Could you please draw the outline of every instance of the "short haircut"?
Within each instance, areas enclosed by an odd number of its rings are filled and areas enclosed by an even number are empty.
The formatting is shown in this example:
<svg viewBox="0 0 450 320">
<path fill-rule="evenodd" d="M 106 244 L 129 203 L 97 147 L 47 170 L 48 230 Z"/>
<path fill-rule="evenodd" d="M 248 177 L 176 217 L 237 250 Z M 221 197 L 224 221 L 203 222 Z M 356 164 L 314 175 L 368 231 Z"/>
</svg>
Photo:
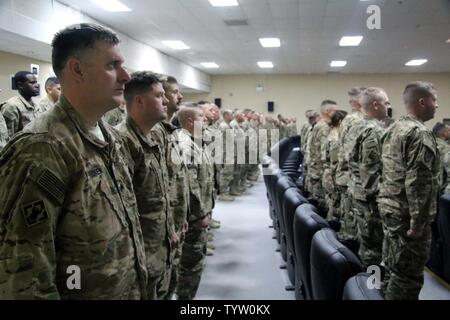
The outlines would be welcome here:
<svg viewBox="0 0 450 320">
<path fill-rule="evenodd" d="M 188 104 L 190 105 L 183 104 L 183 105 L 182 109 L 181 107 L 177 114 L 179 122 L 183 128 L 188 119 L 193 117 L 195 116 L 197 112 L 202 111 L 203 110 L 197 106 L 199 105 L 195 104 Z"/>
<path fill-rule="evenodd" d="M 94 49 L 97 42 L 105 42 L 116 46 L 120 41 L 116 34 L 112 31 L 102 26 L 89 23 L 82 23 L 69 26 L 57 33 L 54 37 L 52 43 L 52 64 L 55 74 L 60 77 L 68 59 L 72 57 L 79 57 L 80 54 L 88 50 Z"/>
<path fill-rule="evenodd" d="M 17 88 L 18 84 L 18 83 L 22 83 L 27 81 L 28 79 L 27 80 L 28 75 L 32 75 L 34 74 L 28 71 L 18 71 L 14 76 L 14 83 Z"/>
<path fill-rule="evenodd" d="M 326 105 L 337 105 L 337 102 L 336 101 L 327 99 L 328 100 L 323 100 L 321 104 L 321 108 L 322 107 Z"/>
<path fill-rule="evenodd" d="M 428 82 L 420 81 L 418 81 L 414 82 L 408 83 L 403 93 L 403 99 L 405 104 L 408 103 L 415 102 L 422 98 L 426 98 L 433 94 L 434 91 L 435 93 L 435 88 L 433 84 Z"/>
<path fill-rule="evenodd" d="M 308 118 L 309 114 L 310 114 L 314 111 L 312 109 L 308 109 L 305 113 L 305 117 L 306 115 Z"/>
<path fill-rule="evenodd" d="M 348 91 L 348 95 L 353 98 L 359 98 L 363 92 L 364 92 L 366 88 L 364 87 L 353 87 Z"/>
<path fill-rule="evenodd" d="M 160 79 L 154 74 L 150 72 L 146 71 L 140 71 L 132 74 L 129 81 L 125 85 L 124 96 L 127 104 L 127 108 L 131 108 L 134 97 L 137 95 L 143 94 L 151 90 L 153 85 L 156 84 L 161 83 Z"/>
<path fill-rule="evenodd" d="M 373 102 L 377 101 L 381 101 L 384 97 L 383 94 L 386 94 L 385 90 L 381 88 L 375 87 L 368 87 L 361 95 L 361 106 L 366 110 L 371 106 Z"/>
<path fill-rule="evenodd" d="M 442 131 L 448 128 L 444 123 L 439 122 L 434 125 L 432 130 L 435 136 L 441 136 L 439 135 L 443 132 Z"/>
<path fill-rule="evenodd" d="M 225 110 L 223 110 L 222 113 L 223 116 L 227 115 L 231 115 L 232 117 L 233 113 L 231 110 L 227 109 Z"/>
<path fill-rule="evenodd" d="M 60 83 L 57 77 L 50 77 L 46 80 L 45 84 L 45 88 L 52 87 L 53 87 L 59 84 Z"/>
<path fill-rule="evenodd" d="M 202 100 L 196 103 L 200 106 L 203 106 L 211 103 L 208 101 Z"/>
<path fill-rule="evenodd" d="M 170 85 L 174 85 L 174 84 L 178 85 L 178 82 L 176 78 L 172 76 L 169 76 L 161 78 L 161 81 L 163 85 L 164 90 L 167 91 L 168 91 Z"/>
</svg>

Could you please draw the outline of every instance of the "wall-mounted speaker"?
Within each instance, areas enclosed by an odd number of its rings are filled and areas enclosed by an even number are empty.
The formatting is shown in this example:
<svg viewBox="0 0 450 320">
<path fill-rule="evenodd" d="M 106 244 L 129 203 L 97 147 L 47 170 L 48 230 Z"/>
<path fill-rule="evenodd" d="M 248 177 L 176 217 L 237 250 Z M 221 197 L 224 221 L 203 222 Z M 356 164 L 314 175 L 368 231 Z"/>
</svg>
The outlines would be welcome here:
<svg viewBox="0 0 450 320">
<path fill-rule="evenodd" d="M 216 106 L 217 105 L 220 109 L 222 105 L 221 98 L 215 98 L 214 102 Z"/>
<path fill-rule="evenodd" d="M 269 101 L 268 104 L 268 112 L 270 113 L 274 112 L 274 103 L 273 101 Z"/>
</svg>

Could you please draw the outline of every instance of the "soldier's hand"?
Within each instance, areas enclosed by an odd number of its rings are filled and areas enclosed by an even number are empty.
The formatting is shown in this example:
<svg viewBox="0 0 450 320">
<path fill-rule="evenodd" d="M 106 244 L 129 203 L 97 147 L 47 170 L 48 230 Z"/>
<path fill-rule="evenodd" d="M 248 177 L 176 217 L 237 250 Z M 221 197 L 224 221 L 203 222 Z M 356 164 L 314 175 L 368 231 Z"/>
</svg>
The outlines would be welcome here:
<svg viewBox="0 0 450 320">
<path fill-rule="evenodd" d="M 205 218 L 200 221 L 200 226 L 203 228 L 207 228 L 209 224 L 209 216 L 206 216 Z"/>
<path fill-rule="evenodd" d="M 177 247 L 179 243 L 179 238 L 176 232 L 172 232 L 171 235 L 170 240 L 172 248 L 173 247 Z"/>
<path fill-rule="evenodd" d="M 416 239 L 420 237 L 422 234 L 423 233 L 416 230 L 410 229 L 407 232 L 407 236 L 412 239 Z"/>
<path fill-rule="evenodd" d="M 188 231 L 189 227 L 188 221 L 185 221 L 183 224 L 181 232 L 184 233 L 186 233 Z"/>
</svg>

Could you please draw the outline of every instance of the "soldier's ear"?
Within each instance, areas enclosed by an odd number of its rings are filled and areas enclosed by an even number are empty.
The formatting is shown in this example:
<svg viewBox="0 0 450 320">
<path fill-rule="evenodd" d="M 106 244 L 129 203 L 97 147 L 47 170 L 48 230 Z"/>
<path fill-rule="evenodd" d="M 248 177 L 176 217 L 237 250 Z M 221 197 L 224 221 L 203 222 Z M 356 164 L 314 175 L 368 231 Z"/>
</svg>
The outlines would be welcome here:
<svg viewBox="0 0 450 320">
<path fill-rule="evenodd" d="M 68 72 L 69 74 L 75 81 L 80 82 L 83 80 L 83 75 L 82 68 L 80 60 L 79 60 L 75 58 L 69 58 L 67 65 Z"/>
</svg>

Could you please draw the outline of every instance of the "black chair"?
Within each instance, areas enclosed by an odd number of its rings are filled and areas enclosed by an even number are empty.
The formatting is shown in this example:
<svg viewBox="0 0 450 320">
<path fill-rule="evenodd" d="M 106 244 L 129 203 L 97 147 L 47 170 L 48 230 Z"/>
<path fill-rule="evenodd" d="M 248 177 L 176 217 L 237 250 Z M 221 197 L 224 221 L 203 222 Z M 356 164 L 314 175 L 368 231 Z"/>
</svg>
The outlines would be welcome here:
<svg viewBox="0 0 450 320">
<path fill-rule="evenodd" d="M 287 176 L 283 176 L 278 179 L 275 188 L 275 194 L 274 192 L 275 200 L 275 209 L 277 221 L 278 234 L 280 246 L 280 251 L 284 261 L 287 261 L 287 246 L 286 231 L 286 227 L 284 223 L 283 215 L 284 195 L 286 191 L 291 188 L 296 188 L 295 183 Z"/>
<path fill-rule="evenodd" d="M 333 230 L 327 228 L 317 231 L 313 238 L 311 248 L 311 279 L 313 298 L 315 300 L 341 300 L 343 295 L 343 290 L 347 280 L 358 273 L 363 271 L 363 266 L 359 259 L 346 247 L 338 241 L 336 234 Z"/>
<path fill-rule="evenodd" d="M 283 210 L 283 215 L 285 230 L 287 245 L 287 269 L 289 278 L 292 284 L 295 285 L 295 269 L 296 261 L 294 241 L 294 227 L 293 229 L 295 210 L 302 204 L 307 203 L 307 201 L 301 194 L 299 190 L 296 187 L 287 189 L 284 194 L 284 199 L 282 208 Z"/>
<path fill-rule="evenodd" d="M 295 211 L 293 231 L 294 243 L 296 259 L 295 272 L 295 296 L 297 300 L 308 299 L 308 300 L 312 299 L 312 295 L 310 271 L 310 261 L 311 245 L 312 239 L 315 233 L 323 228 L 328 228 L 329 226 L 326 220 L 319 216 L 317 212 L 317 208 L 310 204 L 306 203 L 299 206 Z"/>
<path fill-rule="evenodd" d="M 448 283 L 450 283 L 450 194 L 445 194 L 440 198 L 439 205 L 439 212 L 437 218 L 437 225 L 439 234 L 442 255 L 442 276 L 444 280 Z"/>
<path fill-rule="evenodd" d="M 367 284 L 370 279 L 371 275 L 363 272 L 356 275 L 350 278 L 346 283 L 344 287 L 343 300 L 384 300 L 384 296 L 381 289 L 369 288 Z"/>
</svg>

